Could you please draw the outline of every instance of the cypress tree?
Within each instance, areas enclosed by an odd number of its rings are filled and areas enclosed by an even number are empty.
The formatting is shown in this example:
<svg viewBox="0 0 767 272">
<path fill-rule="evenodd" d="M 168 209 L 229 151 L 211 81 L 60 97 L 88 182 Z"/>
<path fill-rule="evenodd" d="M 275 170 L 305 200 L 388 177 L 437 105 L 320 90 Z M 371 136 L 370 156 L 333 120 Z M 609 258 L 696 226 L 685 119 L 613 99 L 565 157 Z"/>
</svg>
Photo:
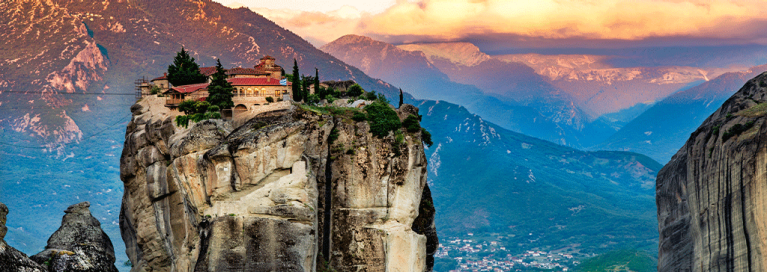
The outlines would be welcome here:
<svg viewBox="0 0 767 272">
<path fill-rule="evenodd" d="M 316 94 L 322 98 L 326 97 L 325 96 L 325 95 L 321 93 L 320 88 L 319 81 L 318 70 L 315 66 L 314 88 Z"/>
<path fill-rule="evenodd" d="M 307 99 L 309 95 L 309 84 L 312 82 L 311 77 L 312 76 L 302 76 L 301 80 L 302 88 L 301 87 L 302 99 L 303 97 L 304 101 L 308 101 Z"/>
<path fill-rule="evenodd" d="M 234 106 L 232 99 L 233 95 L 233 88 L 231 84 L 226 80 L 227 76 L 224 69 L 219 60 L 217 60 L 216 71 L 212 76 L 212 81 L 208 87 L 209 96 L 206 101 L 212 105 L 216 105 L 221 109 L 228 109 Z"/>
<path fill-rule="evenodd" d="M 196 63 L 194 58 L 189 55 L 183 46 L 181 50 L 177 54 L 172 65 L 168 66 L 168 79 L 171 84 L 175 86 L 179 86 L 198 83 L 203 83 L 207 81 L 207 77 L 200 73 L 199 65 Z"/>
<path fill-rule="evenodd" d="M 403 92 L 400 87 L 399 92 L 400 90 L 399 95 L 399 104 L 398 108 L 402 106 L 404 104 L 403 97 Z"/>
<path fill-rule="evenodd" d="M 299 102 L 303 100 L 303 98 L 301 95 L 299 70 L 296 59 L 294 59 L 294 63 L 292 77 L 292 86 L 293 100 Z"/>
</svg>

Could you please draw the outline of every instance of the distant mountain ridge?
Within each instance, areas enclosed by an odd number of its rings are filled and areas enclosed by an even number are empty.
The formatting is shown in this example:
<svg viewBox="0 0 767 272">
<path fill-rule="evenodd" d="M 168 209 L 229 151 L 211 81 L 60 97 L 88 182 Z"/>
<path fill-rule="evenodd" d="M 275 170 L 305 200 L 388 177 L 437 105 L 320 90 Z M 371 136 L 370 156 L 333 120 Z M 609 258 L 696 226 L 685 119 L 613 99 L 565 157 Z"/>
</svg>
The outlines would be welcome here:
<svg viewBox="0 0 767 272">
<path fill-rule="evenodd" d="M 432 133 L 434 145 L 425 151 L 429 161 L 429 180 L 437 211 L 436 224 L 443 237 L 455 236 L 469 239 L 467 232 L 479 236 L 495 233 L 513 234 L 509 242 L 517 246 L 509 251 L 516 252 L 532 248 L 551 250 L 571 245 L 588 252 L 599 252 L 616 249 L 616 245 L 643 249 L 651 253 L 655 251 L 656 223 L 653 194 L 655 175 L 662 165 L 641 154 L 626 152 L 585 152 L 509 131 L 487 121 L 460 106 L 445 101 L 414 101 L 424 117 L 421 124 Z"/>
<path fill-rule="evenodd" d="M 539 75 L 561 92 L 565 94 L 592 119 L 608 113 L 613 113 L 643 103 L 650 103 L 658 101 L 689 84 L 705 81 L 727 72 L 740 70 L 740 68 L 709 68 L 674 66 L 642 67 L 614 67 L 610 61 L 615 57 L 595 55 L 554 55 L 526 54 L 490 56 L 481 52 L 479 48 L 470 43 L 459 42 L 455 43 L 431 43 L 398 45 L 398 47 L 410 51 L 420 51 L 425 53 L 430 60 L 457 82 L 474 85 L 487 92 L 509 93 L 508 84 L 505 80 L 510 77 L 516 77 L 526 73 L 519 65 L 527 66 L 533 68 L 535 74 Z M 505 75 L 499 78 L 495 70 Z M 508 65 L 493 63 L 499 61 Z M 479 72 L 466 72 L 475 69 Z"/>
<path fill-rule="evenodd" d="M 600 124 L 595 126 L 587 124 L 586 115 L 574 105 L 570 97 L 549 84 L 530 68 L 522 64 L 504 62 L 492 59 L 467 42 L 455 50 L 470 55 L 470 61 L 478 63 L 476 68 L 465 70 L 449 68 L 454 66 L 453 61 L 439 57 L 435 57 L 420 51 L 408 51 L 396 46 L 367 37 L 354 35 L 347 35 L 325 45 L 321 49 L 345 61 L 362 69 L 369 74 L 401 87 L 418 98 L 442 100 L 463 105 L 472 111 L 508 129 L 561 144 L 577 147 L 588 146 L 595 143 L 589 135 L 611 133 L 607 127 Z M 488 93 L 482 88 L 489 89 L 509 90 L 510 93 Z M 480 81 L 490 85 L 475 86 Z M 499 77 L 503 80 L 491 80 Z"/>
<path fill-rule="evenodd" d="M 674 94 L 655 104 L 622 128 L 603 142 L 588 149 L 595 150 L 619 150 L 636 152 L 645 154 L 662 163 L 668 162 L 699 124 L 715 111 L 733 94 L 738 91 L 745 82 L 767 70 L 767 65 L 753 67 L 747 71 L 726 73 L 699 85 Z"/>
</svg>

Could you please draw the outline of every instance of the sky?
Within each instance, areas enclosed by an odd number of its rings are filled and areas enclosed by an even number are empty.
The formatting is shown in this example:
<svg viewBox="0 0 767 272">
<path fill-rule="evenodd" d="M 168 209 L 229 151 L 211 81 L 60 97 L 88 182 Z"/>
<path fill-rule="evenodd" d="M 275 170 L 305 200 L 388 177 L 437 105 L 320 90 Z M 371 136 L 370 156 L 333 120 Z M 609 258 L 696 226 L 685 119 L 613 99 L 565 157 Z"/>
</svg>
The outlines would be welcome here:
<svg viewBox="0 0 767 272">
<path fill-rule="evenodd" d="M 242 0 L 214 0 L 230 6 L 246 6 L 298 34 L 318 47 L 347 34 L 365 35 L 394 44 L 420 42 L 465 41 L 496 44 L 497 46 L 618 48 L 636 46 L 669 46 L 767 44 L 767 3 L 763 0 L 502 0 L 396 0 L 370 1 L 336 0 L 302 1 L 294 0 L 272 1 Z"/>
</svg>

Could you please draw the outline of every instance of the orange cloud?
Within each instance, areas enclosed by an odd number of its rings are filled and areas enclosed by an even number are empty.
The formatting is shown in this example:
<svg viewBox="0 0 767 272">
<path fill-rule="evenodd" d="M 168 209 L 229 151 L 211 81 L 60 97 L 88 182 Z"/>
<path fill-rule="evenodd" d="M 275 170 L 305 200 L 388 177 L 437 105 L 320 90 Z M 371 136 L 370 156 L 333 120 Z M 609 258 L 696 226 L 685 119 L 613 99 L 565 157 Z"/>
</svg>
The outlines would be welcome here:
<svg viewBox="0 0 767 272">
<path fill-rule="evenodd" d="M 426 0 L 419 2 L 401 0 L 382 13 L 370 14 L 351 8 L 325 13 L 264 10 L 253 9 L 258 12 L 305 37 L 309 37 L 317 42 L 327 42 L 346 34 L 372 35 L 378 37 L 416 37 L 434 40 L 458 40 L 470 36 L 500 34 L 548 39 L 586 39 L 637 40 L 662 37 L 680 37 L 733 40 L 742 43 L 758 42 L 765 43 L 764 24 L 767 20 L 767 6 L 760 0 L 724 1 L 720 0 L 534 0 Z"/>
</svg>

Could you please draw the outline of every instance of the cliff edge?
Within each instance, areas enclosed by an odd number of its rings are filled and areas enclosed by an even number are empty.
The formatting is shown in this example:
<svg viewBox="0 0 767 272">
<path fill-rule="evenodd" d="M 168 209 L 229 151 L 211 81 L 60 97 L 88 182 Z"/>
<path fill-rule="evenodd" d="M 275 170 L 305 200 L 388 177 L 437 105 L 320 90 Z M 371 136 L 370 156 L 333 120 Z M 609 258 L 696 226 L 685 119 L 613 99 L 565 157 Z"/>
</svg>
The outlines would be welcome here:
<svg viewBox="0 0 767 272">
<path fill-rule="evenodd" d="M 763 73 L 749 81 L 704 122 L 658 174 L 656 192 L 660 238 L 659 249 L 658 271 L 764 271 L 767 267 L 767 197 L 767 127 L 765 123 L 767 112 L 767 73 Z"/>
<path fill-rule="evenodd" d="M 426 181 L 426 162 L 420 132 L 406 133 L 399 137 L 392 135 L 380 138 L 371 134 L 371 125 L 365 121 L 354 121 L 351 115 L 360 111 L 355 108 L 290 105 L 284 109 L 254 114 L 250 119 L 237 121 L 205 120 L 183 129 L 175 125 L 170 112 L 154 97 L 146 97 L 132 107 L 133 117 L 127 128 L 120 170 L 125 189 L 120 217 L 120 227 L 134 271 L 430 271 L 438 241 L 433 222 L 434 210 Z M 418 116 L 417 108 L 404 104 L 396 113 L 403 120 L 410 115 Z"/>
</svg>

